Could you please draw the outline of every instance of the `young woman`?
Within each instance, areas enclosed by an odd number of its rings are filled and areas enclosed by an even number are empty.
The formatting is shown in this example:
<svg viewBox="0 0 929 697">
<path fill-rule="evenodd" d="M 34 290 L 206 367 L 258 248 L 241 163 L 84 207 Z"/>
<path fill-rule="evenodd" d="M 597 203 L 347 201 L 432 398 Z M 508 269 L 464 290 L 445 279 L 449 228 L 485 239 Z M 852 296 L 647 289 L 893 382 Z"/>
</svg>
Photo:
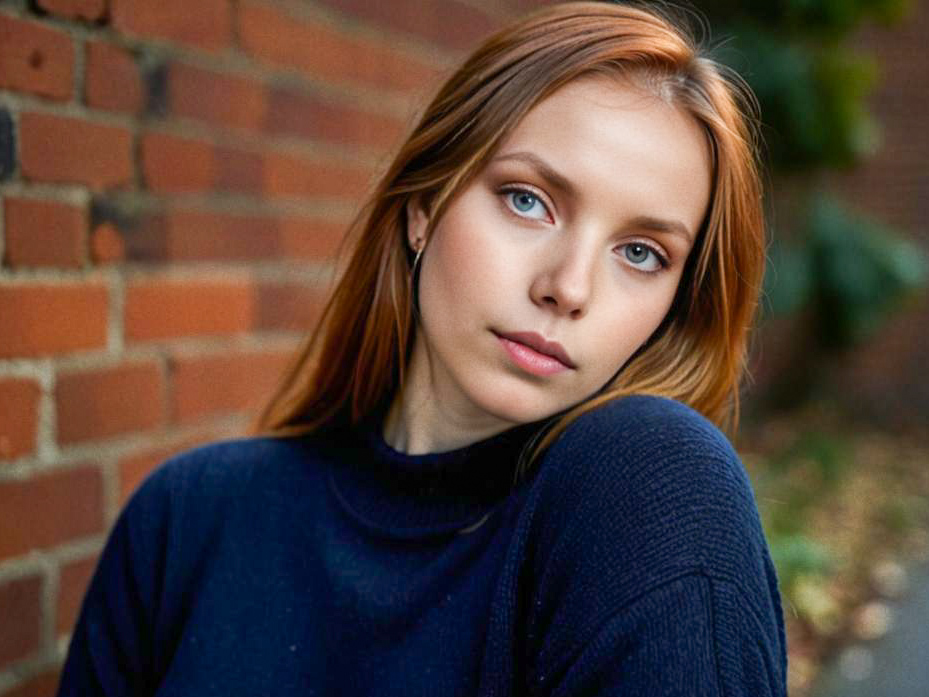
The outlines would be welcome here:
<svg viewBox="0 0 929 697">
<path fill-rule="evenodd" d="M 403 146 L 353 231 L 351 250 L 321 324 L 261 418 L 262 436 L 211 445 L 177 456 L 156 470 L 130 500 L 110 535 L 73 636 L 59 694 L 65 695 L 727 695 L 785 695 L 785 634 L 776 579 L 744 469 L 719 427 L 734 424 L 746 342 L 760 286 L 764 239 L 750 93 L 699 51 L 686 31 L 654 11 L 610 3 L 578 2 L 542 9 L 490 38 L 445 84 Z"/>
</svg>

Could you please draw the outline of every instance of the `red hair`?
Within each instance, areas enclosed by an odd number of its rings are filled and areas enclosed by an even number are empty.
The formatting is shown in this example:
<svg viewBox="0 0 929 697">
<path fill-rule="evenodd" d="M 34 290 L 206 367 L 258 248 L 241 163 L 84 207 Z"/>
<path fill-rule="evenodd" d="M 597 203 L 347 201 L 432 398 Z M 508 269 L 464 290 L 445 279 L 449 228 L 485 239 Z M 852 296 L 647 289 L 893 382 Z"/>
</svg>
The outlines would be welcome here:
<svg viewBox="0 0 929 697">
<path fill-rule="evenodd" d="M 761 184 L 757 164 L 756 101 L 742 80 L 703 54 L 683 24 L 653 10 L 603 2 L 570 2 L 544 8 L 516 21 L 486 40 L 441 88 L 402 147 L 349 232 L 350 256 L 316 329 L 308 339 L 256 425 L 257 431 L 279 436 L 315 431 L 338 423 L 356 423 L 401 388 L 414 333 L 410 260 L 406 237 L 405 205 L 414 197 L 425 206 L 433 227 L 456 194 L 479 172 L 505 138 L 532 107 L 569 81 L 592 74 L 628 77 L 689 114 L 706 130 L 713 162 L 711 201 L 670 310 L 659 328 L 601 392 L 561 416 L 534 451 L 538 453 L 579 414 L 609 400 L 633 393 L 667 396 L 686 403 L 722 427 L 734 428 L 738 418 L 739 383 L 745 368 L 747 337 L 756 311 L 764 264 L 764 231 Z"/>
</svg>

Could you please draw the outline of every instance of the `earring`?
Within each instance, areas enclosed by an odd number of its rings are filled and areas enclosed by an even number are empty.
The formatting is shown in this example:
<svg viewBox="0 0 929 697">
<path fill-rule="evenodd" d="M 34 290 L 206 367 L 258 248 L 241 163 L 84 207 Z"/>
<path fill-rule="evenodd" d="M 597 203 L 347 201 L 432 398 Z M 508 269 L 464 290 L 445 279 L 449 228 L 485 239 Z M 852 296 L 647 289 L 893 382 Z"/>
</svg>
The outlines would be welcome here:
<svg viewBox="0 0 929 697">
<path fill-rule="evenodd" d="M 423 240 L 417 240 L 418 246 L 411 268 L 411 276 L 415 277 L 417 271 L 417 267 L 420 261 L 425 245 Z"/>
</svg>

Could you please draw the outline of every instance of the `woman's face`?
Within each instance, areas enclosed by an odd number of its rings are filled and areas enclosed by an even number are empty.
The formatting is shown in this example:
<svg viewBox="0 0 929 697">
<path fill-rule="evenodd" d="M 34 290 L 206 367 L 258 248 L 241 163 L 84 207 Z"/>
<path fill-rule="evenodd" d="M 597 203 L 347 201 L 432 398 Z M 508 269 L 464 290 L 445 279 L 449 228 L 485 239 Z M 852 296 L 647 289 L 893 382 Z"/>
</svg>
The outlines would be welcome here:
<svg viewBox="0 0 929 697">
<path fill-rule="evenodd" d="M 594 76 L 570 83 L 534 107 L 502 144 L 488 165 L 451 203 L 426 242 L 419 278 L 421 321 L 416 333 L 407 388 L 419 394 L 405 395 L 457 424 L 485 434 L 543 418 L 580 402 L 600 389 L 650 336 L 668 312 L 710 197 L 710 161 L 706 137 L 698 123 L 683 111 L 626 82 Z M 411 244 L 425 236 L 429 221 L 422 210 L 410 204 L 408 234 Z"/>
</svg>

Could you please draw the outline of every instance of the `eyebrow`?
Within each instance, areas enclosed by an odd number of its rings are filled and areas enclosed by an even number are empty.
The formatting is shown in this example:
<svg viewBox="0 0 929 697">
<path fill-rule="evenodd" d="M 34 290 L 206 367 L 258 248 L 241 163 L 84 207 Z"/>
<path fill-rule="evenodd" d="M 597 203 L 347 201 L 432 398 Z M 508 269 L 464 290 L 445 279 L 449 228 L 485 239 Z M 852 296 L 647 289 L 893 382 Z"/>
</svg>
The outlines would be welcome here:
<svg viewBox="0 0 929 697">
<path fill-rule="evenodd" d="M 561 174 L 539 156 L 531 152 L 525 151 L 512 152 L 494 157 L 492 162 L 503 161 L 519 161 L 531 166 L 552 186 L 559 189 L 569 196 L 577 198 L 577 190 L 570 180 Z M 656 232 L 676 234 L 682 237 L 689 242 L 693 242 L 693 236 L 685 225 L 678 221 L 661 219 L 650 216 L 639 216 L 630 221 L 630 226 L 650 230 Z"/>
<path fill-rule="evenodd" d="M 524 151 L 519 151 L 502 155 L 496 157 L 491 161 L 506 161 L 513 160 L 522 162 L 531 166 L 551 185 L 572 197 L 576 197 L 576 190 L 573 184 L 565 177 L 559 173 L 544 160 L 533 153 Z"/>
</svg>

